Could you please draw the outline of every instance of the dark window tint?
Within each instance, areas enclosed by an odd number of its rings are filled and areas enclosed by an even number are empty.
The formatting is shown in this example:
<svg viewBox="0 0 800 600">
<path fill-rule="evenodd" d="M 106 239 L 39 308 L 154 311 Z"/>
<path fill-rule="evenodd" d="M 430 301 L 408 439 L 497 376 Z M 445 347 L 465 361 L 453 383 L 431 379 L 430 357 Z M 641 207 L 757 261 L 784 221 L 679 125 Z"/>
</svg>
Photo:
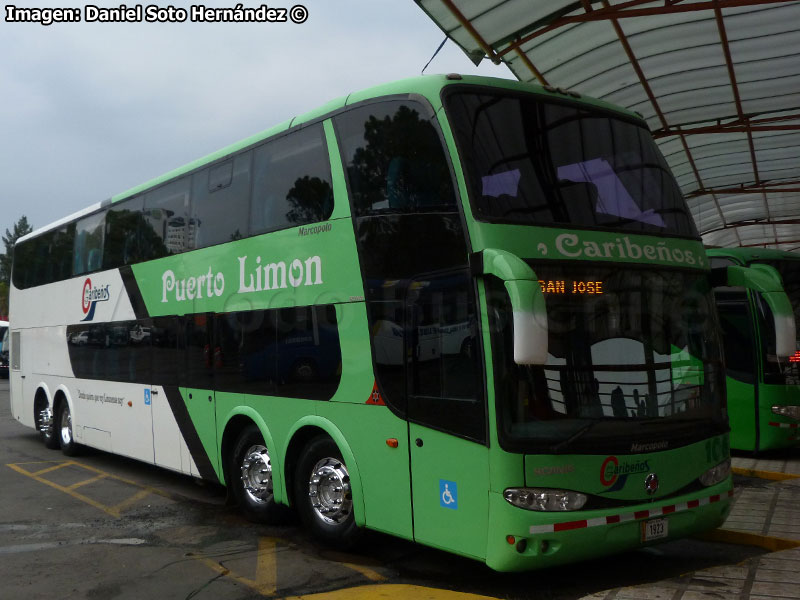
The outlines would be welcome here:
<svg viewBox="0 0 800 600">
<path fill-rule="evenodd" d="M 408 373 L 408 416 L 410 420 L 480 441 L 485 440 L 485 412 L 477 351 L 478 327 L 471 280 L 467 271 L 412 283 L 407 304 L 407 334 L 410 357 Z"/>
<path fill-rule="evenodd" d="M 184 177 L 162 186 L 146 194 L 144 201 L 144 223 L 142 239 L 143 259 L 158 258 L 192 249 L 195 235 L 194 225 L 189 218 L 190 177 Z"/>
<path fill-rule="evenodd" d="M 143 201 L 142 196 L 111 205 L 106 214 L 106 229 L 103 264 L 103 268 L 108 269 L 130 264 L 137 262 L 140 256 L 139 246 L 140 228 L 142 217 Z"/>
<path fill-rule="evenodd" d="M 180 369 L 179 378 L 179 385 L 190 388 L 213 389 L 213 381 L 214 347 L 211 335 L 211 324 L 214 316 L 207 313 L 187 316 L 183 321 L 179 337 L 179 349 L 183 356 L 180 360 L 186 367 Z"/>
<path fill-rule="evenodd" d="M 545 102 L 534 96 L 518 96 L 495 93 L 453 92 L 445 100 L 469 184 L 476 217 L 486 220 L 530 224 L 566 224 L 647 233 L 669 233 L 693 237 L 698 235 L 677 183 L 648 131 L 641 125 L 583 107 Z"/>
<path fill-rule="evenodd" d="M 350 186 L 351 198 L 356 216 L 389 212 L 409 213 L 448 210 L 455 210 L 455 198 L 449 169 L 436 128 L 432 123 L 433 115 L 425 106 L 417 103 L 392 101 L 373 104 L 349 111 L 335 118 Z"/>
<path fill-rule="evenodd" d="M 66 279 L 72 276 L 72 260 L 75 235 L 75 224 L 70 224 L 48 232 L 16 245 L 14 249 L 13 280 L 15 286 L 22 289 Z"/>
<path fill-rule="evenodd" d="M 19 289 L 24 289 L 33 285 L 31 273 L 35 260 L 35 248 L 36 238 L 16 243 L 14 247 L 13 254 L 12 280 L 15 287 Z"/>
<path fill-rule="evenodd" d="M 256 234 L 329 219 L 333 209 L 333 194 L 327 146 L 322 125 L 318 124 L 302 129 L 267 143 L 255 149 L 254 166 L 254 179 L 251 218 L 251 233 Z"/>
<path fill-rule="evenodd" d="M 744 381 L 753 382 L 755 365 L 754 350 L 756 343 L 754 339 L 747 292 L 743 290 L 716 290 L 715 295 L 715 300 L 720 321 L 726 368 L 726 375 Z"/>
<path fill-rule="evenodd" d="M 274 394 L 274 374 L 269 362 L 275 358 L 275 327 L 276 311 L 246 311 L 215 316 L 215 332 L 213 356 L 214 374 L 214 388 L 220 391 L 265 395 Z"/>
<path fill-rule="evenodd" d="M 442 340 L 420 339 L 421 318 L 437 319 L 432 312 L 416 304 L 421 286 L 428 286 L 433 272 L 452 272 L 467 265 L 467 247 L 448 163 L 432 110 L 420 103 L 405 101 L 388 101 L 358 107 L 336 117 L 335 122 L 350 191 L 365 287 L 375 369 L 384 400 L 398 415 L 410 415 L 409 394 L 430 394 L 440 396 L 454 391 L 448 384 L 452 361 L 441 357 Z M 417 402 L 416 420 L 474 438 L 481 438 L 484 425 L 482 418 L 469 431 L 430 415 L 448 412 L 441 407 Z M 440 353 L 434 361 L 419 361 L 419 352 L 427 353 L 436 343 Z"/>
<path fill-rule="evenodd" d="M 250 179 L 252 152 L 247 152 L 223 163 L 201 170 L 193 175 L 192 206 L 190 225 L 190 232 L 194 237 L 189 247 L 199 248 L 243 238 L 248 235 L 248 222 L 251 180 Z"/>
<path fill-rule="evenodd" d="M 334 306 L 326 306 L 304 307 L 281 309 L 277 311 L 277 340 L 274 348 L 275 358 L 275 378 L 277 382 L 277 390 L 276 395 L 280 396 L 326 400 L 331 398 L 338 387 L 341 373 L 341 354 L 337 321 Z"/>
<path fill-rule="evenodd" d="M 182 353 L 179 353 L 178 343 L 179 335 L 179 317 L 156 317 L 151 320 L 138 322 L 129 333 L 132 343 L 140 347 L 149 345 L 149 350 L 152 360 L 152 383 L 159 385 L 179 385 L 179 374 L 183 369 Z"/>
<path fill-rule="evenodd" d="M 149 383 L 151 376 L 151 355 L 148 341 L 138 339 L 135 333 L 141 322 L 133 321 L 120 321 L 120 322 L 73 325 L 67 327 L 67 340 L 70 358 L 74 374 L 79 378 L 129 382 Z"/>
<path fill-rule="evenodd" d="M 99 212 L 77 220 L 74 240 L 73 263 L 73 275 L 79 275 L 100 270 L 103 266 L 103 252 L 105 236 L 105 212 Z M 45 283 L 40 281 L 36 284 Z"/>
</svg>

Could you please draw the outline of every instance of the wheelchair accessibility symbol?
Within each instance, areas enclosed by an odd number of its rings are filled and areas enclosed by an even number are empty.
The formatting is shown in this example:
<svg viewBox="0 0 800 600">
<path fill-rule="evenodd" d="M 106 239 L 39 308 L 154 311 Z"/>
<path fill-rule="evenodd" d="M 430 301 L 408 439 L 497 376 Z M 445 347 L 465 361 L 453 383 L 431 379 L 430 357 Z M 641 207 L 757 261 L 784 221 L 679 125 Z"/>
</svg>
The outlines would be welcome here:
<svg viewBox="0 0 800 600">
<path fill-rule="evenodd" d="M 454 510 L 458 508 L 458 503 L 457 486 L 456 482 L 444 480 L 440 480 L 440 506 Z"/>
</svg>

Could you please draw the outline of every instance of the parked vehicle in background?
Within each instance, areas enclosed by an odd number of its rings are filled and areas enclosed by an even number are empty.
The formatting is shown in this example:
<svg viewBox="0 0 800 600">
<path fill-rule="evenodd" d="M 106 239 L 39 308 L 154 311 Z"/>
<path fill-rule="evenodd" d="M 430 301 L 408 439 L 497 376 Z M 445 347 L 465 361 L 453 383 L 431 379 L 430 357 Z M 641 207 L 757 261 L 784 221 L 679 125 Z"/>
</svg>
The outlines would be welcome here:
<svg viewBox="0 0 800 600">
<path fill-rule="evenodd" d="M 768 249 L 750 248 L 715 248 L 707 251 L 713 269 L 746 268 L 760 271 L 765 279 L 773 281 L 772 290 L 785 292 L 788 297 L 795 320 L 795 328 L 789 332 L 790 326 L 784 326 L 782 332 L 776 332 L 768 295 L 770 291 L 755 291 L 734 284 L 715 290 L 715 298 L 722 328 L 726 362 L 727 400 L 731 431 L 731 448 L 749 451 L 757 451 L 800 446 L 800 331 L 796 328 L 800 322 L 800 254 Z M 788 333 L 796 351 L 789 358 L 776 353 L 776 333 Z"/>
<path fill-rule="evenodd" d="M 7 321 L 1 337 L 0 338 L 0 377 L 7 379 L 9 376 L 9 331 L 7 323 Z M 0 324 L 4 323 L 2 320 Z"/>
</svg>

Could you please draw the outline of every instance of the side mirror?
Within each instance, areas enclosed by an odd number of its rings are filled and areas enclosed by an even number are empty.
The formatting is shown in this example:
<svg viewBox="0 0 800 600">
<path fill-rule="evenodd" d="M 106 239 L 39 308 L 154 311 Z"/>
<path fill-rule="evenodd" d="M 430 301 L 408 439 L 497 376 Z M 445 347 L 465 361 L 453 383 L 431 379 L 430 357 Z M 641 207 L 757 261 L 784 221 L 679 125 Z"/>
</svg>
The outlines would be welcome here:
<svg viewBox="0 0 800 600">
<path fill-rule="evenodd" d="M 537 276 L 531 267 L 514 254 L 503 250 L 488 248 L 479 253 L 475 269 L 479 275 L 494 275 L 503 281 L 511 301 L 513 317 L 513 347 L 515 363 L 523 365 L 541 365 L 546 363 L 548 354 L 548 328 L 545 302 Z"/>
<path fill-rule="evenodd" d="M 760 293 L 772 311 L 776 336 L 776 355 L 784 358 L 793 356 L 796 351 L 796 341 L 797 337 L 796 326 L 793 310 L 788 297 L 784 291 L 780 277 L 775 269 L 767 265 L 756 264 L 749 267 L 731 266 L 727 267 L 727 285 L 746 288 Z"/>
</svg>

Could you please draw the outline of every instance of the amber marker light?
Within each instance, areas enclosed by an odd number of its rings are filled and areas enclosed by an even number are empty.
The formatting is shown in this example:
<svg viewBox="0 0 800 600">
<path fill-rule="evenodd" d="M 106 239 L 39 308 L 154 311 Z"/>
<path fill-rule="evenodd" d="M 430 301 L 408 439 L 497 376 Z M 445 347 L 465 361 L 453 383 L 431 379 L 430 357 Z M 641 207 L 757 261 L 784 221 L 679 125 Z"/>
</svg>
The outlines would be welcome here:
<svg viewBox="0 0 800 600">
<path fill-rule="evenodd" d="M 386 440 L 386 444 L 391 448 L 398 448 L 399 444 L 398 440 L 395 438 L 390 438 Z"/>
</svg>

